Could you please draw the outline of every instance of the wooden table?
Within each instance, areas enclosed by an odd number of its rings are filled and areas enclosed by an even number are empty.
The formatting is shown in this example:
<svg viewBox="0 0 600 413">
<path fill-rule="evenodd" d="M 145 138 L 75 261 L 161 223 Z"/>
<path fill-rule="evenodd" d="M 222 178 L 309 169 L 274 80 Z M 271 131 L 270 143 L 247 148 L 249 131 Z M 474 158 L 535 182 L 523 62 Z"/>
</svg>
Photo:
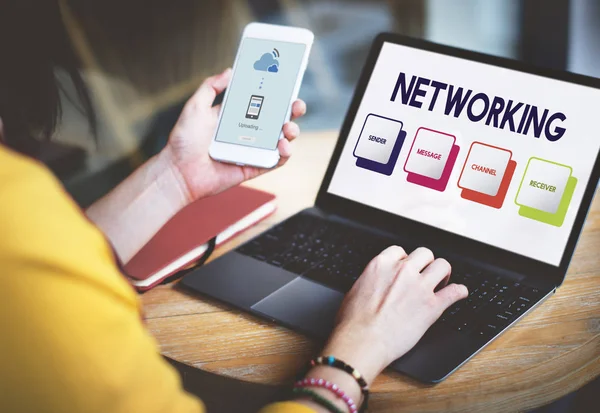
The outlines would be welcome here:
<svg viewBox="0 0 600 413">
<path fill-rule="evenodd" d="M 371 412 L 479 412 L 522 411 L 546 404 L 579 388 L 600 374 L 600 197 L 596 197 L 565 282 L 557 294 L 512 328 L 445 381 L 435 386 L 421 384 L 393 372 L 386 372 L 377 379 L 372 388 Z M 159 287 L 142 296 L 149 329 L 159 342 L 163 354 L 178 361 L 204 370 L 250 382 L 276 384 L 289 383 L 300 365 L 319 350 L 318 345 L 305 337 L 212 301 L 185 294 L 168 285 Z M 248 185 L 274 192 L 278 197 L 278 211 L 266 221 L 215 251 L 214 257 L 219 256 L 278 222 L 313 203 L 338 134 L 332 133 L 304 134 L 295 145 L 295 154 L 285 167 L 252 181 Z"/>
</svg>

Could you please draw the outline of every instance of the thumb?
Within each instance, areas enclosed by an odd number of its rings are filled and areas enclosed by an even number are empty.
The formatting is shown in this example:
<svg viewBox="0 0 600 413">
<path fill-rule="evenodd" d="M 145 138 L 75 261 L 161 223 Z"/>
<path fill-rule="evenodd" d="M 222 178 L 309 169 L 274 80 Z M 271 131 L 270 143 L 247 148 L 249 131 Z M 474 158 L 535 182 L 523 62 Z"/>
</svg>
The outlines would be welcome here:
<svg viewBox="0 0 600 413">
<path fill-rule="evenodd" d="M 459 301 L 468 297 L 468 290 L 466 286 L 459 284 L 450 284 L 445 287 L 434 294 L 438 297 L 440 305 L 440 314 L 453 304 Z"/>
<path fill-rule="evenodd" d="M 228 85 L 231 79 L 231 69 L 229 68 L 220 74 L 209 77 L 204 81 L 190 100 L 190 101 L 201 108 L 210 108 L 212 105 L 217 95 L 223 92 Z"/>
</svg>

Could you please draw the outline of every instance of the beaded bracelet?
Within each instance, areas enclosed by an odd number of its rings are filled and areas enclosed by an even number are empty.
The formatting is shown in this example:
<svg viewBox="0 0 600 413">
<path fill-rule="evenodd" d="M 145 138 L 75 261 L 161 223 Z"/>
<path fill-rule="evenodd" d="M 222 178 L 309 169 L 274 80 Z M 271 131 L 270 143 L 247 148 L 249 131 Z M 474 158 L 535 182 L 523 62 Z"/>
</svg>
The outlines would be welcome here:
<svg viewBox="0 0 600 413">
<path fill-rule="evenodd" d="M 333 403 L 326 398 L 311 390 L 306 388 L 302 388 L 296 387 L 291 391 L 295 394 L 299 395 L 306 396 L 319 405 L 328 410 L 332 413 L 345 413 L 340 409 Z"/>
<path fill-rule="evenodd" d="M 315 387 L 319 387 L 328 390 L 344 401 L 348 408 L 351 413 L 357 413 L 358 410 L 354 401 L 341 389 L 335 384 L 330 382 L 323 379 L 307 378 L 299 381 L 295 384 L 295 388 Z"/>
<path fill-rule="evenodd" d="M 363 394 L 363 402 L 359 412 L 365 412 L 367 408 L 369 396 L 369 388 L 367 383 L 359 371 L 346 363 L 332 356 L 327 356 L 325 357 L 319 357 L 312 359 L 298 377 L 299 380 L 303 378 L 311 367 L 322 366 L 328 366 L 339 369 L 351 375 L 357 382 L 361 389 L 361 393 Z"/>
</svg>

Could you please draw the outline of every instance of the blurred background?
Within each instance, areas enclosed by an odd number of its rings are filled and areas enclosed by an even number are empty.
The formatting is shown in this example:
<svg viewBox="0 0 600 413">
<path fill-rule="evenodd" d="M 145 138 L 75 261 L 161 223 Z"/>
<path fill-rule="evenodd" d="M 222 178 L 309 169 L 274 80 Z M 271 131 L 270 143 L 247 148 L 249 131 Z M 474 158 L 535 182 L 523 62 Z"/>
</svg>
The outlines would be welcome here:
<svg viewBox="0 0 600 413">
<path fill-rule="evenodd" d="M 77 162 L 60 162 L 60 175 L 69 191 L 82 206 L 87 206 L 117 184 L 137 166 L 163 146 L 183 104 L 205 77 L 221 71 L 232 64 L 243 27 L 250 22 L 257 21 L 306 27 L 315 32 L 316 40 L 300 95 L 308 103 L 309 113 L 299 122 L 303 131 L 336 129 L 340 127 L 372 39 L 379 32 L 388 31 L 555 68 L 600 77 L 600 0 L 232 0 L 183 0 L 173 1 L 151 0 L 61 0 L 62 13 L 70 39 L 79 58 L 84 77 L 91 89 L 94 105 L 99 117 L 99 138 L 94 140 L 82 115 L 68 97 L 72 94 L 67 83 L 64 99 L 65 111 L 62 127 L 54 140 L 81 148 Z"/>
</svg>

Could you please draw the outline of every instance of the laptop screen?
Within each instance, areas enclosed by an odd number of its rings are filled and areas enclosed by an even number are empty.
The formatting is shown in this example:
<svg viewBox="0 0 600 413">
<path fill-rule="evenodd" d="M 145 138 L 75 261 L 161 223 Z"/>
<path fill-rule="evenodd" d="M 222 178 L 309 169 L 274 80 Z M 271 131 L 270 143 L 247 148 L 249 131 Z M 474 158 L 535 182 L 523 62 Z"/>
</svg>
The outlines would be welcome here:
<svg viewBox="0 0 600 413">
<path fill-rule="evenodd" d="M 329 193 L 556 266 L 560 263 L 600 147 L 599 123 L 600 90 L 491 65 L 390 43 L 384 42 L 328 188 Z"/>
</svg>

